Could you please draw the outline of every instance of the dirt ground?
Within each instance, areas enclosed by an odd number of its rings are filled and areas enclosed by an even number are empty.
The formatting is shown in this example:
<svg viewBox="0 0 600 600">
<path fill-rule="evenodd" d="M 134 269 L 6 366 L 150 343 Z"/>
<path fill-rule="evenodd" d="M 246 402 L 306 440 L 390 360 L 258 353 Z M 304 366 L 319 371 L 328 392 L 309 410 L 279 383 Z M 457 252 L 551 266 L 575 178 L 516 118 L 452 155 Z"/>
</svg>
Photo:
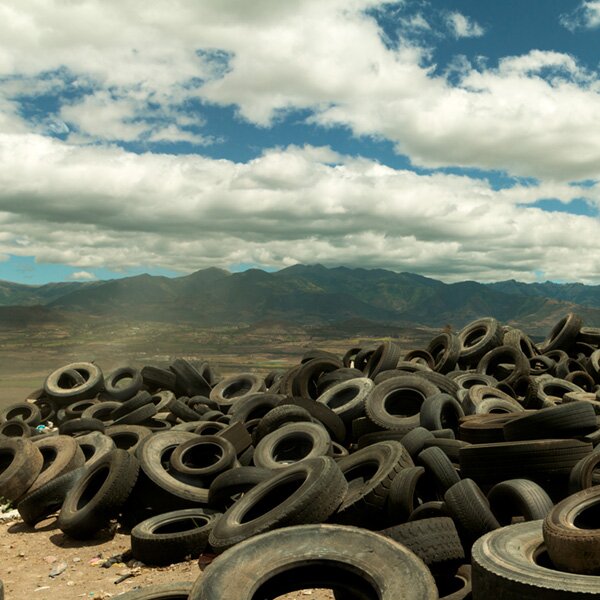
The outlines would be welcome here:
<svg viewBox="0 0 600 600">
<path fill-rule="evenodd" d="M 129 536 L 118 532 L 111 539 L 107 536 L 86 542 L 75 541 L 65 537 L 57 527 L 55 519 L 51 518 L 42 522 L 34 529 L 17 520 L 0 524 L 0 578 L 4 583 L 6 600 L 67 600 L 79 598 L 98 600 L 112 598 L 135 588 L 154 584 L 196 580 L 201 574 L 197 559 L 160 568 L 144 566 L 138 567 L 117 563 L 108 568 L 100 566 L 104 560 L 123 553 L 130 548 Z M 325 590 L 305 590 L 281 596 L 281 600 L 333 600 L 332 592 Z M 53 570 L 59 571 L 66 564 L 65 570 L 54 577 L 49 576 Z M 117 583 L 120 578 L 130 573 L 134 576 Z"/>
</svg>

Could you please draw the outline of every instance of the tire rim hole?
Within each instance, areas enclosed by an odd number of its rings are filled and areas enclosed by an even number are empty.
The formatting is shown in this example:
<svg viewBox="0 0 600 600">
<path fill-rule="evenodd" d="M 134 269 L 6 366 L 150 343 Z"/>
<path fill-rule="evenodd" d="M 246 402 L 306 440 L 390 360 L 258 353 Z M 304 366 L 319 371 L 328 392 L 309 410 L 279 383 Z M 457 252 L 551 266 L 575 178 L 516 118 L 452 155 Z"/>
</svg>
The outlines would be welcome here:
<svg viewBox="0 0 600 600">
<path fill-rule="evenodd" d="M 222 447 L 215 443 L 211 442 L 200 442 L 190 447 L 182 454 L 181 459 L 182 464 L 186 467 L 194 469 L 202 469 L 216 465 L 221 461 L 224 455 Z"/>
<path fill-rule="evenodd" d="M 283 481 L 278 485 L 268 489 L 268 492 L 258 498 L 256 502 L 250 506 L 248 511 L 241 516 L 240 523 L 243 524 L 253 521 L 268 513 L 279 506 L 283 502 L 292 496 L 303 484 L 305 480 L 304 474 L 299 474 L 299 477 L 292 480 Z"/>
<path fill-rule="evenodd" d="M 401 389 L 390 392 L 384 400 L 384 409 L 389 415 L 403 417 L 412 416 L 418 414 L 424 401 L 424 396 L 418 390 L 404 389 Z"/>
<path fill-rule="evenodd" d="M 76 510 L 80 510 L 92 500 L 103 486 L 109 476 L 110 470 L 109 466 L 103 466 L 91 475 L 91 476 L 87 481 L 81 494 L 77 501 Z"/>
<path fill-rule="evenodd" d="M 277 462 L 286 463 L 295 462 L 301 460 L 310 454 L 314 447 L 313 440 L 311 436 L 297 432 L 286 436 L 275 444 L 272 453 L 273 459 Z"/>
</svg>

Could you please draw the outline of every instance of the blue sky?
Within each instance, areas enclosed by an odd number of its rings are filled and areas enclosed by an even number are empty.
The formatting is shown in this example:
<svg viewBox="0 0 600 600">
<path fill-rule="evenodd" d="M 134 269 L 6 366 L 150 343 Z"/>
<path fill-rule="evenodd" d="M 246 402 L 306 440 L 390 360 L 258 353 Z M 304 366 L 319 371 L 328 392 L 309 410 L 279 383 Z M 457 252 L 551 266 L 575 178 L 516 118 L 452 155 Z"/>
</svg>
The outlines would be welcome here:
<svg viewBox="0 0 600 600">
<path fill-rule="evenodd" d="M 91 0 L 69 2 L 0 1 L 0 279 L 36 284 L 60 280 L 91 280 L 147 273 L 175 276 L 210 266 L 239 270 L 255 266 L 271 270 L 298 263 L 376 267 L 415 272 L 449 281 L 507 279 L 600 282 L 598 220 L 600 200 L 600 0 L 451 1 L 305 0 L 287 4 L 276 0 L 178 0 L 142 9 L 132 0 L 117 4 Z"/>
</svg>

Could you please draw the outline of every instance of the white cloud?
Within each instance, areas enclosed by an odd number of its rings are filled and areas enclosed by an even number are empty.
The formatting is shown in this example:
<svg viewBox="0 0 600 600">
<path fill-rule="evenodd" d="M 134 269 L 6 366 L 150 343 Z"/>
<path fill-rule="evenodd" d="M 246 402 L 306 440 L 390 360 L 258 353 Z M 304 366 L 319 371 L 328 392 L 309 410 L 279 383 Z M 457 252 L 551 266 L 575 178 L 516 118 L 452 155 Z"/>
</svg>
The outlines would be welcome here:
<svg viewBox="0 0 600 600">
<path fill-rule="evenodd" d="M 585 0 L 572 12 L 561 15 L 560 22 L 564 27 L 573 32 L 579 29 L 597 29 L 600 25 L 600 0 Z"/>
<path fill-rule="evenodd" d="M 420 175 L 406 170 L 396 170 L 368 160 L 341 156 L 324 147 L 273 149 L 245 164 L 190 155 L 182 156 L 129 153 L 117 148 L 79 147 L 40 136 L 0 135 L 0 253 L 36 257 L 38 261 L 65 263 L 86 271 L 102 267 L 118 269 L 141 265 L 168 268 L 184 272 L 207 266 L 251 263 L 277 268 L 298 262 L 316 262 L 415 271 L 450 281 L 468 278 L 487 280 L 511 278 L 532 280 L 534 270 L 542 270 L 547 278 L 598 282 L 600 247 L 597 219 L 561 213 L 551 213 L 527 206 L 542 198 L 556 198 L 566 203 L 583 195 L 600 207 L 600 190 L 559 183 L 520 185 L 496 191 L 486 181 L 445 174 Z"/>
<path fill-rule="evenodd" d="M 76 272 L 75 272 L 70 275 L 70 279 L 78 281 L 86 281 L 93 280 L 97 279 L 96 275 L 90 272 L 86 271 L 78 271 Z"/>
<path fill-rule="evenodd" d="M 479 24 L 461 13 L 455 11 L 448 14 L 446 20 L 448 26 L 453 36 L 457 38 L 480 37 L 484 35 L 485 31 Z"/>
<path fill-rule="evenodd" d="M 30 124 L 30 130 L 38 132 L 68 125 L 72 141 L 155 141 L 161 139 L 203 144 L 218 141 L 201 134 L 201 118 L 192 129 L 181 122 L 180 107 L 196 99 L 236 107 L 242 117 L 256 124 L 268 127 L 281 113 L 291 109 L 312 110 L 315 124 L 348 126 L 355 134 L 389 139 L 416 164 L 428 167 L 457 166 L 504 170 L 522 176 L 568 180 L 597 177 L 600 160 L 600 87 L 597 74 L 584 71 L 573 56 L 549 51 L 532 51 L 521 56 L 503 58 L 497 68 L 461 66 L 458 84 L 435 72 L 427 51 L 403 37 L 397 49 L 385 44 L 376 21 L 364 11 L 389 6 L 387 0 L 319 0 L 245 2 L 214 0 L 192 3 L 183 0 L 142 6 L 132 0 L 109 4 L 94 0 L 79 3 L 25 0 L 0 6 L 0 75 L 34 82 L 42 73 L 51 80 L 44 85 L 62 86 L 67 97 L 78 88 L 77 100 L 64 101 L 54 121 Z M 6 82 L 0 85 L 8 103 L 0 107 L 0 131 L 10 132 L 22 126 L 22 119 L 13 120 L 15 101 Z M 479 26 L 459 13 L 452 13 L 457 32 L 477 33 Z M 396 9 L 399 24 L 404 16 L 416 27 L 426 27 L 425 15 L 409 16 L 400 4 Z"/>
</svg>

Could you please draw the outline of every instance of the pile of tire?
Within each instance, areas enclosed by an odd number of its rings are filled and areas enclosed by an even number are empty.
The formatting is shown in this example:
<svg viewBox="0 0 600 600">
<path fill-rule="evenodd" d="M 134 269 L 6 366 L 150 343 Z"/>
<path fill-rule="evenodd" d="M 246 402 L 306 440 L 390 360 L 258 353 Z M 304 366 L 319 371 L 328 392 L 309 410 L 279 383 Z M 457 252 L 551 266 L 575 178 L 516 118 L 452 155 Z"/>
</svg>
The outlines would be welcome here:
<svg viewBox="0 0 600 600">
<path fill-rule="evenodd" d="M 71 538 L 87 539 L 117 524 L 131 533 L 132 557 L 149 565 L 166 565 L 208 552 L 218 555 L 195 581 L 133 591 L 120 596 L 124 600 L 169 598 L 215 600 L 273 599 L 287 592 L 310 588 L 331 588 L 338 600 L 539 598 L 564 599 L 600 596 L 600 450 L 600 329 L 585 327 L 577 314 L 567 314 L 537 346 L 525 332 L 502 325 L 493 318 L 478 319 L 456 333 L 446 331 L 435 336 L 426 347 L 403 353 L 393 341 L 349 349 L 343 357 L 317 349 L 306 353 L 294 367 L 262 377 L 251 373 L 221 377 L 207 361 L 197 365 L 179 358 L 167 367 L 122 367 L 105 376 L 94 363 L 73 363 L 55 370 L 29 399 L 0 411 L 0 494 L 13 502 L 26 523 L 33 526 L 58 511 L 58 527 Z"/>
</svg>

